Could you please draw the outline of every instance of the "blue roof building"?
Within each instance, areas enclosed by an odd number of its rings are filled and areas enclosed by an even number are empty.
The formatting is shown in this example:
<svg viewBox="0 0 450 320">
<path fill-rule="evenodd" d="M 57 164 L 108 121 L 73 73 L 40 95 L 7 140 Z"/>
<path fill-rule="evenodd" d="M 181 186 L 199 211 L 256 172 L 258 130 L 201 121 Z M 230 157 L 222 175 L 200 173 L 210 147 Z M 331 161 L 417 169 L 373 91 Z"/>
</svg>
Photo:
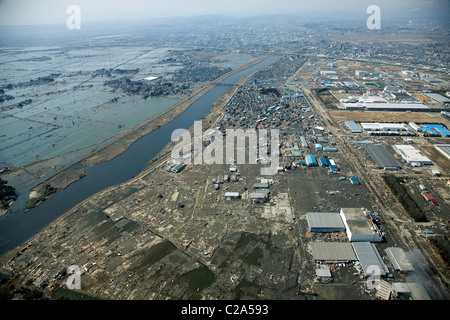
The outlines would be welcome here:
<svg viewBox="0 0 450 320">
<path fill-rule="evenodd" d="M 318 166 L 318 165 L 317 161 L 313 155 L 309 155 L 305 156 L 305 159 L 307 166 Z"/>
<path fill-rule="evenodd" d="M 331 164 L 328 158 L 323 158 L 325 157 L 319 159 L 319 160 L 321 164 L 322 167 L 327 167 L 331 165 Z"/>
</svg>

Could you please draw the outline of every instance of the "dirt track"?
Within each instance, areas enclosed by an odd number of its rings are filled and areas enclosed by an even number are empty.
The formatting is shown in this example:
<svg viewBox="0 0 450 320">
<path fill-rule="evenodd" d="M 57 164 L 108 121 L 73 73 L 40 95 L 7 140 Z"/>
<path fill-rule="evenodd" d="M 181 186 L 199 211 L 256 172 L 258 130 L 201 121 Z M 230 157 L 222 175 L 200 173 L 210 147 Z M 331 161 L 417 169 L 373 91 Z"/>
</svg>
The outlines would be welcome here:
<svg viewBox="0 0 450 320">
<path fill-rule="evenodd" d="M 330 115 L 337 121 L 344 121 L 367 122 L 405 122 L 428 123 L 439 123 L 449 127 L 450 121 L 442 117 L 440 113 L 433 114 L 420 112 L 383 112 L 371 111 L 367 112 L 353 111 L 329 111 Z"/>
</svg>

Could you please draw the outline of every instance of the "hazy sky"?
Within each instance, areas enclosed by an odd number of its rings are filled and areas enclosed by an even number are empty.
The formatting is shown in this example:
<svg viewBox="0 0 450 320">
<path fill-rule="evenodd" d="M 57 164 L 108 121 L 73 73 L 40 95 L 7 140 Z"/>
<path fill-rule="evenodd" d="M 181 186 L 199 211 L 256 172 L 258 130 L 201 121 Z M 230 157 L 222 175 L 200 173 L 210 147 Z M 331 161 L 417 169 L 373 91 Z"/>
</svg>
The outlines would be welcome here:
<svg viewBox="0 0 450 320">
<path fill-rule="evenodd" d="M 388 12 L 392 13 L 403 11 L 414 12 L 430 6 L 438 7 L 441 5 L 448 4 L 449 0 L 0 0 L 0 25 L 23 25 L 42 24 L 65 23 L 68 16 L 65 9 L 70 5 L 76 5 L 80 7 L 82 21 L 94 21 L 139 19 L 157 17 L 188 16 L 216 14 L 238 17 L 243 17 L 270 14 L 296 14 L 312 12 L 333 12 L 337 15 L 341 12 L 353 12 L 364 15 L 366 8 L 370 5 L 375 4 L 379 6 L 382 14 Z"/>
</svg>

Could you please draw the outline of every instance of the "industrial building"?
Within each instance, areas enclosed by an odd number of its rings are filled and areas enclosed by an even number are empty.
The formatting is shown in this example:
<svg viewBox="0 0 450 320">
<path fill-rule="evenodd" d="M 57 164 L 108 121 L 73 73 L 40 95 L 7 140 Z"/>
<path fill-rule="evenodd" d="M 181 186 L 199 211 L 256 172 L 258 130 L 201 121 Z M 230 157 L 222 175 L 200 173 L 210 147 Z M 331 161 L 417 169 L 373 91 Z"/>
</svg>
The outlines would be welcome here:
<svg viewBox="0 0 450 320">
<path fill-rule="evenodd" d="M 362 128 L 367 131 L 408 131 L 410 130 L 406 124 L 402 123 L 361 123 Z"/>
<path fill-rule="evenodd" d="M 419 150 L 410 145 L 394 145 L 392 146 L 396 153 L 410 166 L 414 166 L 431 165 L 433 164 L 431 160 L 426 156 L 422 154 Z"/>
<path fill-rule="evenodd" d="M 331 273 L 330 268 L 327 266 L 322 266 L 318 268 L 316 268 L 316 278 L 315 280 L 319 283 L 331 283 L 333 279 Z"/>
<path fill-rule="evenodd" d="M 381 232 L 375 224 L 371 221 L 350 221 L 346 223 L 346 230 L 347 236 L 350 242 L 383 242 L 383 236 Z"/>
<path fill-rule="evenodd" d="M 356 261 L 357 258 L 351 244 L 346 242 L 312 242 L 310 244 L 312 251 L 313 256 L 315 261 L 328 262 L 336 263 L 339 262 L 343 262 Z"/>
<path fill-rule="evenodd" d="M 422 124 L 422 128 L 424 128 L 428 129 L 428 133 L 429 132 L 430 132 L 429 130 L 437 131 L 440 134 L 445 137 L 449 137 L 450 135 L 450 131 L 449 131 L 441 125 L 437 124 Z"/>
<path fill-rule="evenodd" d="M 370 218 L 367 212 L 364 208 L 341 208 L 340 210 L 340 214 L 343 221 L 364 221 L 370 219 Z"/>
<path fill-rule="evenodd" d="M 346 121 L 345 124 L 351 131 L 353 133 L 362 133 L 362 131 L 360 127 L 355 123 L 357 122 L 351 121 Z"/>
<path fill-rule="evenodd" d="M 378 251 L 375 246 L 375 245 L 369 242 L 355 242 L 350 244 L 351 245 L 357 258 L 360 263 L 366 277 L 376 274 L 380 276 L 385 276 L 389 271 Z"/>
<path fill-rule="evenodd" d="M 178 173 L 183 170 L 186 166 L 185 164 L 179 163 L 181 164 L 177 164 L 169 169 L 173 172 Z"/>
<path fill-rule="evenodd" d="M 305 157 L 306 165 L 309 166 L 318 166 L 318 165 L 317 161 L 313 155 L 306 155 Z"/>
<path fill-rule="evenodd" d="M 354 109 L 358 110 L 359 109 L 364 109 L 368 111 L 429 111 L 431 108 L 423 104 L 417 103 L 386 103 L 364 102 L 358 102 L 356 103 L 341 103 L 345 108 L 350 110 Z"/>
<path fill-rule="evenodd" d="M 322 76 L 336 76 L 337 74 L 337 72 L 336 71 L 326 70 L 322 70 L 318 73 Z"/>
<path fill-rule="evenodd" d="M 350 242 L 380 242 L 384 239 L 383 235 L 376 225 L 373 222 L 369 214 L 365 214 L 367 213 L 361 208 L 341 208 L 340 213 L 341 218 L 345 227 L 347 236 Z"/>
<path fill-rule="evenodd" d="M 339 169 L 334 160 L 333 159 L 329 159 L 330 165 L 330 169 L 332 170 L 339 171 Z"/>
<path fill-rule="evenodd" d="M 363 146 L 372 159 L 380 169 L 389 170 L 397 170 L 403 168 L 397 162 L 393 156 L 387 151 L 383 145 L 368 144 Z"/>
<path fill-rule="evenodd" d="M 225 198 L 226 200 L 239 199 L 240 197 L 239 193 L 237 192 L 225 192 Z"/>
<path fill-rule="evenodd" d="M 393 292 L 394 296 L 398 297 L 411 298 L 414 300 L 431 300 L 431 299 L 423 285 L 419 283 L 407 282 L 393 282 L 392 285 Z"/>
<path fill-rule="evenodd" d="M 326 212 L 307 212 L 306 214 L 308 225 L 309 230 L 312 232 L 338 232 L 346 230 L 345 226 L 338 212 L 334 213 Z"/>
<path fill-rule="evenodd" d="M 425 97 L 426 96 L 438 102 L 443 103 L 450 103 L 450 99 L 439 94 L 433 93 L 425 93 Z"/>
<path fill-rule="evenodd" d="M 321 157 L 320 159 L 319 157 L 319 161 L 322 167 L 329 167 L 331 164 L 328 158 Z"/>
<path fill-rule="evenodd" d="M 254 193 L 250 193 L 249 196 L 251 201 L 256 203 L 260 202 L 264 202 L 268 200 L 268 193 L 264 193 L 256 192 Z"/>
<path fill-rule="evenodd" d="M 385 251 L 389 258 L 395 270 L 404 271 L 402 272 L 412 271 L 415 269 L 407 257 L 403 249 L 396 247 L 389 247 L 384 250 Z"/>
<path fill-rule="evenodd" d="M 421 127 L 413 122 L 410 122 L 408 123 L 411 128 L 418 132 L 422 131 L 421 130 Z"/>
<path fill-rule="evenodd" d="M 450 144 L 437 144 L 433 146 L 448 159 L 450 160 Z"/>
<path fill-rule="evenodd" d="M 269 188 L 269 184 L 268 183 L 264 183 L 260 182 L 261 183 L 255 183 L 253 186 L 254 189 L 265 189 Z"/>
</svg>

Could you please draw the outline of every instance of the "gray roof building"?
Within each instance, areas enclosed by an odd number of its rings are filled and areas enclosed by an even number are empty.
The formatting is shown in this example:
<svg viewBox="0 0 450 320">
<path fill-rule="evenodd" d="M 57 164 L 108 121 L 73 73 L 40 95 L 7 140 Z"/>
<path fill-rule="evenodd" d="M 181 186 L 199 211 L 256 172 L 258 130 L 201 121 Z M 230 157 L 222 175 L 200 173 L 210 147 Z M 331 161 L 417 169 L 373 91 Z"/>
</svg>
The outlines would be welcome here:
<svg viewBox="0 0 450 320">
<path fill-rule="evenodd" d="M 346 242 L 311 242 L 311 247 L 313 256 L 315 261 L 338 262 L 354 261 L 358 259 L 357 258 L 354 252 L 351 244 Z"/>
<path fill-rule="evenodd" d="M 362 129 L 353 121 L 346 121 L 345 124 L 351 131 L 353 133 L 362 133 Z"/>
<path fill-rule="evenodd" d="M 375 246 L 375 245 L 369 242 L 352 242 L 351 244 L 354 250 L 354 252 L 362 267 L 365 275 L 368 276 L 375 275 L 375 272 L 379 272 L 379 276 L 385 276 L 388 270 L 387 266 L 384 264 L 383 260 Z"/>
<path fill-rule="evenodd" d="M 385 249 L 385 251 L 389 258 L 394 268 L 394 269 L 402 271 L 413 271 L 414 269 L 413 265 L 411 263 L 403 250 L 403 249 L 396 247 L 390 247 Z"/>
<path fill-rule="evenodd" d="M 345 226 L 338 211 L 337 213 L 322 212 L 308 212 L 306 213 L 309 230 L 312 232 L 333 232 L 346 231 Z"/>
<path fill-rule="evenodd" d="M 402 168 L 400 164 L 396 161 L 394 157 L 387 151 L 383 145 L 379 145 L 369 144 L 368 145 L 364 145 L 365 150 L 366 150 L 372 159 L 380 169 L 391 170 L 395 170 L 400 169 Z"/>
</svg>

